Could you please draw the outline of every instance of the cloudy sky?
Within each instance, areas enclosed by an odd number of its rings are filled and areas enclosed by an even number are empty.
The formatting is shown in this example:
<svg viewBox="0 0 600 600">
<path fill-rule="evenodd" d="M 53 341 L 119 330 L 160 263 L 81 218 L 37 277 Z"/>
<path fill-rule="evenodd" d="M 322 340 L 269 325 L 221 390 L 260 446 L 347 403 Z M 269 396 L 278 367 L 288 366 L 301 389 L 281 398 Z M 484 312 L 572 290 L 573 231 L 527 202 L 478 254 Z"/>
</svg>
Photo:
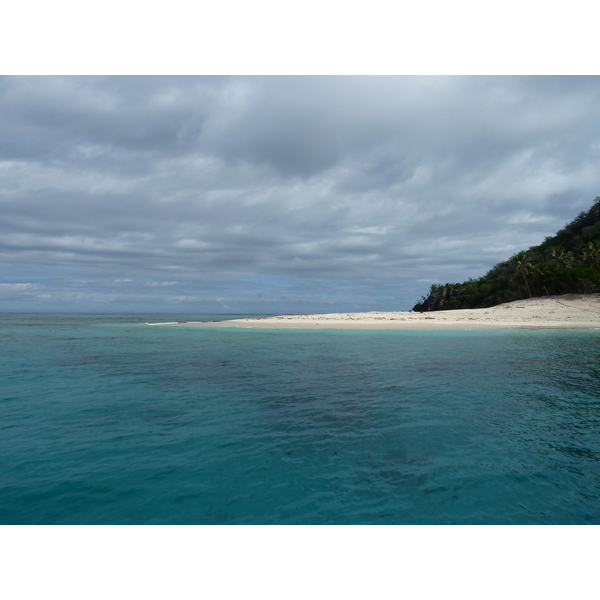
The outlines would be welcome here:
<svg viewBox="0 0 600 600">
<path fill-rule="evenodd" d="M 365 76 L 105 77 L 0 77 L 0 311 L 263 313 L 410 309 L 434 282 L 450 282 L 483 275 L 494 264 L 556 232 L 600 195 L 600 77 Z"/>
</svg>

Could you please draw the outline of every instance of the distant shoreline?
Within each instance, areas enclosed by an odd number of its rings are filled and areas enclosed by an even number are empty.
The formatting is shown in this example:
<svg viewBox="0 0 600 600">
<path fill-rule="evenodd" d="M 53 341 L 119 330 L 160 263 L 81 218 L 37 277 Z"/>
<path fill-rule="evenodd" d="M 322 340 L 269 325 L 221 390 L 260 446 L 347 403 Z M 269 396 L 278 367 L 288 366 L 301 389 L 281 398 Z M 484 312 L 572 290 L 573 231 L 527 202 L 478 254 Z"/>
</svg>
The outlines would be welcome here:
<svg viewBox="0 0 600 600">
<path fill-rule="evenodd" d="M 600 294 L 569 294 L 559 296 L 539 297 L 516 301 L 482 309 L 467 309 L 416 313 L 411 311 L 293 315 L 286 315 L 271 317 L 237 319 L 215 322 L 192 322 L 159 324 L 166 326 L 189 327 L 228 327 L 251 328 L 302 329 L 367 329 L 414 330 L 468 330 L 513 328 L 522 329 L 581 329 L 600 328 Z"/>
</svg>

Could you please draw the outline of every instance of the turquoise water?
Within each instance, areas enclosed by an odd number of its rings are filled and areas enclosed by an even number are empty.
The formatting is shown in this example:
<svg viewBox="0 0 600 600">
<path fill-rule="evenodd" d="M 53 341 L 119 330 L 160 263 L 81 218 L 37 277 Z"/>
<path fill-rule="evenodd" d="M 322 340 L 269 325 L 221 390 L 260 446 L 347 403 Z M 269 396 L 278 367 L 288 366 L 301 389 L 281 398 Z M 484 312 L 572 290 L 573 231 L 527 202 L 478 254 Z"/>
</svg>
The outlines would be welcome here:
<svg viewBox="0 0 600 600">
<path fill-rule="evenodd" d="M 205 315 L 2 315 L 0 321 L 0 524 L 600 524 L 600 331 L 393 331 L 220 329 L 149 327 L 144 322 L 215 319 Z"/>
</svg>

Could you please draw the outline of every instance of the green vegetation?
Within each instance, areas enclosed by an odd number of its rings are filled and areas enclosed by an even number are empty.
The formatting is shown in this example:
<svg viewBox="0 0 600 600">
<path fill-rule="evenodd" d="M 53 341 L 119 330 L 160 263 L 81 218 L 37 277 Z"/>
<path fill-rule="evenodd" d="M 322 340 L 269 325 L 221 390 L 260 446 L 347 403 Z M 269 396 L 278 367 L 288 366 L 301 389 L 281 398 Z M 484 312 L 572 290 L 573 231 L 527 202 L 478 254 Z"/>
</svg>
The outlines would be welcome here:
<svg viewBox="0 0 600 600">
<path fill-rule="evenodd" d="M 419 311 L 446 310 L 469 308 L 483 308 L 528 297 L 572 293 L 589 293 L 600 292 L 600 196 L 596 198 L 590 210 L 581 213 L 554 236 L 546 238 L 542 244 L 517 253 L 508 260 L 497 264 L 483 277 L 460 283 L 433 284 L 427 296 L 423 296 L 412 310 Z"/>
</svg>

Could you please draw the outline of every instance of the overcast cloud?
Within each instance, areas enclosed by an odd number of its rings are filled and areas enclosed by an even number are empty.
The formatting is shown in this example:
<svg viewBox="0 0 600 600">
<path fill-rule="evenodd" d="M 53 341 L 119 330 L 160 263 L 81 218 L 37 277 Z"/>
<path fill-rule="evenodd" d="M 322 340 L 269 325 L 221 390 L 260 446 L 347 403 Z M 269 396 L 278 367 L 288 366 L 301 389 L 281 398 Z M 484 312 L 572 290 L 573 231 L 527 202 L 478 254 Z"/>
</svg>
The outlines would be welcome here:
<svg viewBox="0 0 600 600">
<path fill-rule="evenodd" d="M 269 313 L 409 309 L 432 284 L 482 276 L 494 264 L 556 232 L 600 195 L 600 77 L 327 77 L 2 77 L 0 83 L 0 311 L 118 311 Z"/>
</svg>

